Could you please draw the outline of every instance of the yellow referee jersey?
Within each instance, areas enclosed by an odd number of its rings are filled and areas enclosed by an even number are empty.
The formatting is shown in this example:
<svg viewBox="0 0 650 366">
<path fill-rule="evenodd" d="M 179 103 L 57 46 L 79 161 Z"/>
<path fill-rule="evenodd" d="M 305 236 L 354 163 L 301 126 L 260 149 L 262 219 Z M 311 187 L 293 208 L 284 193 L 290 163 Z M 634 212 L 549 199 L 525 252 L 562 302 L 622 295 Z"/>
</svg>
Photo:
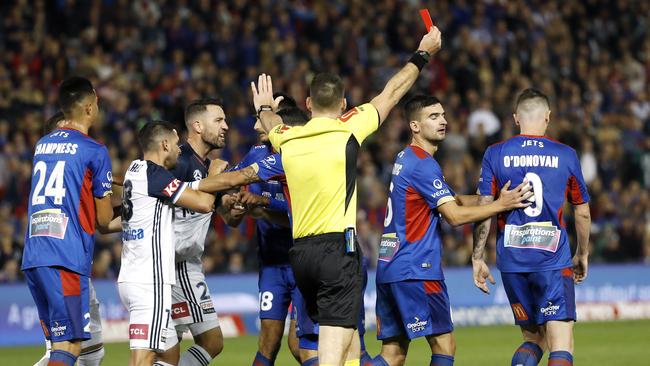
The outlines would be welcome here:
<svg viewBox="0 0 650 366">
<path fill-rule="evenodd" d="M 288 126 L 282 124 L 273 128 L 269 134 L 270 141 L 275 149 L 281 153 L 290 197 L 290 204 L 293 223 L 293 237 L 296 238 L 332 232 L 343 232 L 345 228 L 356 225 L 357 194 L 356 187 L 357 153 L 363 140 L 379 127 L 379 114 L 372 104 L 367 103 L 350 110 L 337 119 L 314 117 L 304 126 Z"/>
</svg>

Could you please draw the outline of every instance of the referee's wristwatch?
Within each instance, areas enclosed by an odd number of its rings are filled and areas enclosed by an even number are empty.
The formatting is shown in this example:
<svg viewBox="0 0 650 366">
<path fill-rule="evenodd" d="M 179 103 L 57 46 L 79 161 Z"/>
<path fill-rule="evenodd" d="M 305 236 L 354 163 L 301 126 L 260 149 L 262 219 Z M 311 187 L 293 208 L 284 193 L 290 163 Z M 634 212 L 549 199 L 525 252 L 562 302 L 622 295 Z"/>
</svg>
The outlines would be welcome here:
<svg viewBox="0 0 650 366">
<path fill-rule="evenodd" d="M 272 106 L 268 105 L 261 105 L 257 111 L 257 116 L 259 117 L 261 112 L 266 111 L 271 111 L 272 113 L 273 109 Z"/>
</svg>

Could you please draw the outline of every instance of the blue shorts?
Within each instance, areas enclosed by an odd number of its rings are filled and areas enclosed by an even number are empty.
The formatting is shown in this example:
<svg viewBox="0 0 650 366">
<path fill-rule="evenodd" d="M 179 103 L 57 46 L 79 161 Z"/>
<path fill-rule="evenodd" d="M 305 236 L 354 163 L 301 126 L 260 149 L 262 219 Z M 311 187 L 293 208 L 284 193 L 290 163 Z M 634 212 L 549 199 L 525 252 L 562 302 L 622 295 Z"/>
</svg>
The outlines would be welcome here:
<svg viewBox="0 0 650 366">
<path fill-rule="evenodd" d="M 46 339 L 56 342 L 78 340 L 87 340 L 91 338 L 90 328 L 89 291 L 89 278 L 61 267 L 37 267 L 24 270 L 25 278 L 37 308 L 40 320 Z"/>
<path fill-rule="evenodd" d="M 552 320 L 576 320 L 575 291 L 574 292 L 573 272 L 571 268 L 527 273 L 502 273 L 501 275 L 505 290 L 511 306 L 515 320 L 516 325 L 540 325 Z"/>
<path fill-rule="evenodd" d="M 296 285 L 292 270 L 290 265 L 282 265 L 280 266 L 265 266 L 261 267 L 258 281 L 260 305 L 260 319 L 285 320 L 287 316 L 290 303 L 296 299 L 299 295 L 299 291 Z"/>
<path fill-rule="evenodd" d="M 449 333 L 453 331 L 449 298 L 444 281 L 434 280 L 406 280 L 398 282 L 382 284 L 377 284 L 376 314 L 377 318 L 377 339 L 382 340 L 406 335 L 410 339 L 425 336 Z"/>
</svg>

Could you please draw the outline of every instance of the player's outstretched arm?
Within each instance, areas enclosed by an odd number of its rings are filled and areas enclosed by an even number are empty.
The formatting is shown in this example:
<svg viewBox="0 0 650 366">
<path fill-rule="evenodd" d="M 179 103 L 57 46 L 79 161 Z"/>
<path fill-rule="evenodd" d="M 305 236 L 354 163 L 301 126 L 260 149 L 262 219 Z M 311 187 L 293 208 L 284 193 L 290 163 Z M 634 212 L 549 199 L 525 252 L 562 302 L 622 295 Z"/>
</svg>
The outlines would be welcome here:
<svg viewBox="0 0 650 366">
<path fill-rule="evenodd" d="M 244 207 L 237 203 L 240 192 L 226 194 L 221 197 L 221 205 L 218 205 L 217 212 L 222 218 L 227 225 L 234 228 L 239 226 L 247 211 Z"/>
<path fill-rule="evenodd" d="M 484 220 L 480 221 L 475 224 L 473 232 L 473 249 L 472 256 L 473 278 L 475 286 L 489 295 L 490 291 L 486 281 L 489 280 L 492 285 L 496 283 L 484 259 L 485 248 L 489 234 L 491 222 L 491 218 L 487 218 Z M 478 200 L 477 205 L 481 206 L 492 203 L 494 200 L 494 196 L 477 196 Z"/>
<path fill-rule="evenodd" d="M 392 109 L 408 91 L 412 86 L 417 78 L 421 70 L 428 61 L 429 58 L 441 48 L 441 34 L 437 27 L 433 26 L 427 34 L 422 39 L 416 53 L 406 65 L 396 74 L 389 80 L 381 93 L 369 102 L 377 109 L 379 116 L 379 122 L 380 124 L 385 120 Z"/>
<path fill-rule="evenodd" d="M 259 166 L 255 163 L 237 171 L 223 173 L 212 176 L 210 176 L 199 181 L 198 190 L 208 193 L 214 193 L 235 188 L 252 183 L 261 181 L 258 175 Z"/>
<path fill-rule="evenodd" d="M 454 198 L 459 206 L 475 206 L 479 205 L 479 196 L 477 195 L 455 195 Z"/>
<path fill-rule="evenodd" d="M 580 205 L 574 206 L 575 224 L 577 239 L 577 249 L 573 259 L 574 277 L 574 283 L 580 283 L 587 277 L 588 269 L 588 261 L 589 247 L 588 249 L 591 222 L 590 207 L 588 203 L 585 203 Z"/>
<path fill-rule="evenodd" d="M 438 210 L 449 224 L 455 226 L 483 220 L 495 215 L 500 212 L 506 211 L 518 208 L 524 208 L 530 206 L 530 202 L 525 201 L 533 195 L 532 188 L 528 181 L 524 180 L 521 184 L 512 190 L 508 190 L 510 184 L 510 180 L 505 184 L 501 190 L 499 199 L 487 205 L 479 206 L 461 206 L 457 205 L 455 200 L 453 200 L 438 206 Z"/>
<path fill-rule="evenodd" d="M 208 213 L 212 211 L 214 206 L 215 196 L 204 192 L 188 188 L 183 191 L 178 199 L 174 205 L 186 208 L 195 212 L 204 213 Z"/>
</svg>

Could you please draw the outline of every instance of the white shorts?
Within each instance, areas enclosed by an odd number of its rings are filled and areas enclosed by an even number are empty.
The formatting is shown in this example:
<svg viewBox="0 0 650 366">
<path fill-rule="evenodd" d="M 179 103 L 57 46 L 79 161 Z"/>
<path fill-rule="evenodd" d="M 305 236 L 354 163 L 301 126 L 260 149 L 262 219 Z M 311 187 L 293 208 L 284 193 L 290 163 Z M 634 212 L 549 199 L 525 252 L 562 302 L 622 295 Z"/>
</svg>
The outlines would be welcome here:
<svg viewBox="0 0 650 366">
<path fill-rule="evenodd" d="M 188 266 L 187 262 L 176 262 L 176 284 L 172 286 L 172 318 L 179 336 L 188 329 L 195 336 L 205 332 L 206 331 L 220 326 L 217 314 L 214 307 L 209 289 L 206 283 L 204 274 L 193 266 Z"/>
<path fill-rule="evenodd" d="M 89 326 L 90 326 L 91 339 L 86 340 L 82 342 L 81 346 L 82 350 L 103 343 L 102 336 L 102 327 L 100 314 L 99 309 L 100 304 L 97 298 L 95 290 L 91 280 L 89 278 L 89 293 L 90 297 L 89 304 L 90 322 Z"/>
<path fill-rule="evenodd" d="M 171 311 L 171 284 L 148 284 L 124 282 L 117 284 L 121 300 L 129 313 L 129 340 L 131 349 L 148 349 L 159 352 L 164 351 L 177 343 L 177 338 L 170 315 Z"/>
</svg>

